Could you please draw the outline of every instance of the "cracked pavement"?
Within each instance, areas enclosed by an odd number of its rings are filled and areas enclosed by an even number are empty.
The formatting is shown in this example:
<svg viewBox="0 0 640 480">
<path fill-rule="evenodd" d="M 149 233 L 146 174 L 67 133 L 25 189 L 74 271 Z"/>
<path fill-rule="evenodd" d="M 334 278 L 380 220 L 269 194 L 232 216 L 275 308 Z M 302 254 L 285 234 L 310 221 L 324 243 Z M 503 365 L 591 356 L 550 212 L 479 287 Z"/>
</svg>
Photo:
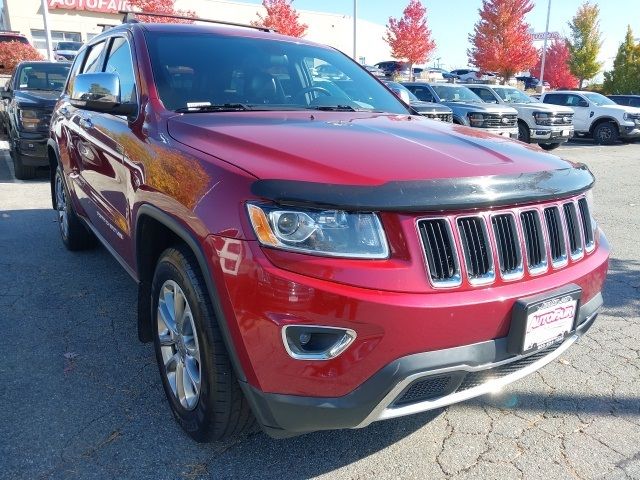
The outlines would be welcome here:
<svg viewBox="0 0 640 480">
<path fill-rule="evenodd" d="M 0 146 L 0 319 L 3 360 L 0 364 L 2 419 L 0 423 L 0 477 L 10 479 L 84 479 L 135 478 L 168 479 L 283 478 L 362 479 L 366 478 L 477 479 L 640 479 L 640 256 L 637 245 L 640 228 L 640 144 L 600 147 L 577 140 L 555 152 L 568 159 L 587 163 L 596 176 L 596 217 L 613 245 L 611 267 L 604 294 L 605 307 L 591 331 L 561 357 L 538 372 L 505 388 L 502 392 L 440 410 L 374 424 L 362 430 L 324 432 L 278 441 L 257 432 L 234 443 L 202 445 L 191 442 L 173 421 L 160 384 L 152 348 L 136 341 L 136 286 L 104 248 L 73 254 L 62 247 L 50 202 L 46 171 L 35 181 L 21 182 L 13 180 L 4 141 Z"/>
</svg>

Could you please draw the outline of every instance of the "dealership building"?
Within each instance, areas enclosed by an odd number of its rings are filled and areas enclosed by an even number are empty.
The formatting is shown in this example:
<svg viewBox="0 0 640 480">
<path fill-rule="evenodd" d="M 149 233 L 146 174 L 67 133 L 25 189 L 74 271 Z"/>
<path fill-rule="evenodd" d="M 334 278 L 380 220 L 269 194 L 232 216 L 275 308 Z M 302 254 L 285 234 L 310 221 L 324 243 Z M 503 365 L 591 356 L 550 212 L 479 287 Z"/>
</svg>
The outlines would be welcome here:
<svg viewBox="0 0 640 480">
<path fill-rule="evenodd" d="M 121 23 L 122 17 L 117 11 L 130 9 L 126 0 L 46 0 L 49 12 L 49 23 L 54 47 L 58 41 L 87 41 L 102 31 L 104 25 L 115 25 Z M 345 15 L 300 10 L 300 20 L 308 26 L 306 39 L 330 45 L 350 55 L 353 53 L 353 16 L 347 15 L 350 2 L 345 2 Z M 1 9 L 0 20 L 4 30 L 12 30 L 22 32 L 37 49 L 46 54 L 46 43 L 41 0 L 0 0 Z M 248 23 L 258 19 L 257 13 L 265 13 L 261 5 L 221 0 L 176 0 L 176 8 L 195 11 L 197 17 L 242 23 Z M 385 26 L 358 19 L 357 28 L 358 36 L 357 57 L 363 63 L 371 64 L 390 59 L 389 47 L 383 39 L 385 32 Z"/>
</svg>

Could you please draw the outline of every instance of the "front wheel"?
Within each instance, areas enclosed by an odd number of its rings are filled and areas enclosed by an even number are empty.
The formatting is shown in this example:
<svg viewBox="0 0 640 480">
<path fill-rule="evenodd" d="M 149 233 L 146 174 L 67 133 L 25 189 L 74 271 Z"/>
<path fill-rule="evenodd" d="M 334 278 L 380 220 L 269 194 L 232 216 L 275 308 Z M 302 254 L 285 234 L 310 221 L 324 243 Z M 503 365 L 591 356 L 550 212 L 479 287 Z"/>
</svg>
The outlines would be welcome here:
<svg viewBox="0 0 640 480">
<path fill-rule="evenodd" d="M 553 150 L 557 148 L 562 144 L 559 143 L 542 143 L 538 145 L 543 149 L 547 151 L 549 151 Z"/>
<path fill-rule="evenodd" d="M 231 365 L 205 284 L 194 255 L 187 248 L 177 247 L 164 250 L 157 264 L 152 285 L 152 324 L 154 335 L 154 348 L 164 390 L 174 417 L 186 433 L 199 442 L 214 441 L 236 436 L 250 429 L 254 424 L 254 418 L 241 390 Z"/>
<path fill-rule="evenodd" d="M 89 248 L 95 244 L 95 237 L 89 232 L 75 212 L 69 196 L 69 193 L 64 180 L 62 169 L 58 165 L 53 182 L 55 207 L 57 212 L 59 229 L 62 241 L 67 249 L 73 251 L 81 250 Z"/>
<path fill-rule="evenodd" d="M 615 144 L 619 137 L 619 132 L 616 124 L 612 122 L 606 122 L 600 124 L 594 129 L 593 134 L 594 139 L 598 144 L 603 145 L 610 145 Z"/>
<path fill-rule="evenodd" d="M 518 140 L 525 143 L 530 143 L 530 134 L 528 126 L 522 122 L 518 122 Z"/>
</svg>

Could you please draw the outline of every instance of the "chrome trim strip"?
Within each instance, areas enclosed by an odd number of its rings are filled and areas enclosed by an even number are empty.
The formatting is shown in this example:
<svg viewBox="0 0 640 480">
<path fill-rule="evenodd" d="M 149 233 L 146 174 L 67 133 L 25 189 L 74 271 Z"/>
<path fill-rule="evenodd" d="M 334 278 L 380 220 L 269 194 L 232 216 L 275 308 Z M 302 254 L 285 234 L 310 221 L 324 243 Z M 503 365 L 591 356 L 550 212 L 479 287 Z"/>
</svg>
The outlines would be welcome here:
<svg viewBox="0 0 640 480">
<path fill-rule="evenodd" d="M 456 226 L 458 237 L 460 239 L 467 279 L 470 285 L 475 286 L 481 286 L 488 285 L 494 282 L 496 277 L 495 272 L 495 261 L 493 255 L 493 250 L 488 231 L 486 218 L 482 215 L 464 215 L 460 216 L 456 216 L 454 219 Z M 490 269 L 487 273 L 473 279 L 469 274 L 469 267 L 466 258 L 462 241 L 462 235 L 458 221 L 469 218 L 476 218 L 480 220 L 484 236 L 485 243 L 485 247 L 487 250 L 488 261 Z"/>
<path fill-rule="evenodd" d="M 367 427 L 371 422 L 418 413 L 443 407 L 489 393 L 501 388 L 534 372 L 557 358 L 563 353 L 581 336 L 574 333 L 561 344 L 552 352 L 533 363 L 517 371 L 500 378 L 495 379 L 473 388 L 454 393 L 432 400 L 428 400 L 396 408 L 388 408 L 405 389 L 410 384 L 419 379 L 439 374 L 455 371 L 462 371 L 472 372 L 490 369 L 520 360 L 536 353 L 514 357 L 501 362 L 487 364 L 475 367 L 467 365 L 454 366 L 426 372 L 417 373 L 404 379 L 396 385 L 360 424 L 356 428 Z"/>
<path fill-rule="evenodd" d="M 565 222 L 565 226 L 567 234 L 567 246 L 570 257 L 572 261 L 577 261 L 583 258 L 585 254 L 584 249 L 584 236 L 581 225 L 581 219 L 578 212 L 579 212 L 577 203 L 575 200 L 571 200 L 562 204 L 562 211 L 564 218 Z M 573 212 L 575 215 L 575 220 L 578 225 L 578 234 L 580 242 L 580 245 L 575 254 L 571 251 L 571 247 L 569 237 L 569 226 L 564 209 L 565 205 L 573 206 Z"/>
<path fill-rule="evenodd" d="M 449 217 L 423 217 L 425 218 L 420 218 L 415 221 L 416 230 L 419 238 L 422 249 L 422 255 L 425 268 L 430 285 L 435 288 L 448 288 L 457 287 L 462 284 L 462 278 L 458 252 L 456 240 L 453 234 L 453 230 L 451 226 L 451 221 Z M 426 251 L 426 245 L 422 236 L 419 225 L 423 221 L 435 221 L 440 220 L 446 221 L 445 222 L 451 244 L 455 271 L 453 276 L 449 280 L 437 281 L 433 280 L 430 271 Z"/>
<path fill-rule="evenodd" d="M 498 271 L 502 280 L 507 281 L 512 281 L 521 279 L 524 275 L 524 272 L 522 240 L 520 232 L 524 233 L 521 223 L 512 210 L 505 212 L 497 212 L 489 215 L 489 221 L 493 235 L 493 246 L 496 251 L 497 257 L 496 261 L 498 265 Z M 498 241 L 493 223 L 493 219 L 497 216 L 510 216 L 513 223 L 512 224 L 516 238 L 516 246 L 517 250 L 516 255 L 518 260 L 518 264 L 513 272 L 505 274 L 502 273 L 498 248 Z"/>
<path fill-rule="evenodd" d="M 547 246 L 549 242 L 547 236 L 543 223 L 541 210 L 538 208 L 523 209 L 519 213 L 520 224 L 522 228 L 523 236 L 524 234 L 524 227 L 522 227 L 522 214 L 526 212 L 533 212 L 535 215 L 534 220 L 541 236 L 542 259 L 540 265 L 535 267 L 529 267 L 527 250 L 525 244 L 524 256 L 527 260 L 527 268 L 531 276 L 535 276 L 543 274 L 547 272 L 549 267 L 548 262 L 548 257 Z"/>
<path fill-rule="evenodd" d="M 318 361 L 324 361 L 334 359 L 340 355 L 355 341 L 357 334 L 354 330 L 347 328 L 329 326 L 304 324 L 290 324 L 282 327 L 281 335 L 284 347 L 289 356 L 297 360 Z M 311 329 L 336 330 L 344 332 L 343 337 L 335 344 L 330 348 L 320 353 L 308 354 L 301 354 L 292 351 L 287 341 L 286 330 L 290 327 L 298 327 Z"/>
<path fill-rule="evenodd" d="M 546 247 L 548 247 L 548 256 L 551 260 L 552 269 L 559 269 L 567 266 L 569 261 L 568 251 L 569 249 L 563 211 L 559 204 L 553 203 L 555 204 L 545 205 L 542 207 L 542 211 L 546 228 L 547 240 Z M 564 246 L 564 252 L 558 261 L 554 261 L 551 252 L 551 241 L 549 235 L 550 230 L 545 211 L 550 208 L 554 208 L 558 212 L 559 226 L 559 232 L 562 236 L 561 242 Z"/>
</svg>

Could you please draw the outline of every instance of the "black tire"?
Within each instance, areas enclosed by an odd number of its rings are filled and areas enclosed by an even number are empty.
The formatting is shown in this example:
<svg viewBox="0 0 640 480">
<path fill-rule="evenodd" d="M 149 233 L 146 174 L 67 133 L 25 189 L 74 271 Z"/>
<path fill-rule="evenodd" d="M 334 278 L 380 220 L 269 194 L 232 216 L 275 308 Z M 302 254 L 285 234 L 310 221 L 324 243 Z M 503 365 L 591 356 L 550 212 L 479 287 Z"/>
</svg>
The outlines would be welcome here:
<svg viewBox="0 0 640 480">
<path fill-rule="evenodd" d="M 73 251 L 78 251 L 93 247 L 96 242 L 95 236 L 87 229 L 75 212 L 68 191 L 61 168 L 57 167 L 53 181 L 54 181 L 53 189 L 54 195 L 55 208 L 58 213 L 58 223 L 60 235 L 63 243 L 68 250 Z"/>
<path fill-rule="evenodd" d="M 211 301 L 207 292 L 206 285 L 194 256 L 190 250 L 182 245 L 166 250 L 162 253 L 156 267 L 152 284 L 152 302 L 151 319 L 156 357 L 164 390 L 174 417 L 186 433 L 198 442 L 209 442 L 236 437 L 255 428 L 255 419 L 239 385 L 224 344 Z M 183 406 L 173 391 L 169 382 L 160 343 L 159 325 L 164 325 L 158 313 L 160 294 L 165 282 L 174 282 L 180 287 L 190 307 L 199 351 L 200 383 L 200 392 L 195 405 L 188 409 Z M 177 356 L 179 350 L 176 345 L 175 350 Z"/>
<path fill-rule="evenodd" d="M 595 127 L 593 133 L 593 137 L 596 143 L 600 145 L 613 145 L 618 141 L 619 137 L 619 133 L 618 128 L 616 124 L 612 122 L 603 122 Z"/>
<path fill-rule="evenodd" d="M 528 127 L 524 122 L 520 121 L 519 123 L 518 121 L 518 140 L 524 143 L 530 143 L 530 132 Z"/>
<path fill-rule="evenodd" d="M 562 144 L 559 143 L 542 143 L 538 145 L 543 149 L 547 151 L 549 151 L 553 150 L 557 148 Z"/>
<path fill-rule="evenodd" d="M 36 174 L 36 167 L 24 165 L 20 154 L 16 152 L 11 148 L 10 151 L 10 156 L 13 161 L 15 177 L 20 180 L 29 180 L 35 178 Z"/>
</svg>

